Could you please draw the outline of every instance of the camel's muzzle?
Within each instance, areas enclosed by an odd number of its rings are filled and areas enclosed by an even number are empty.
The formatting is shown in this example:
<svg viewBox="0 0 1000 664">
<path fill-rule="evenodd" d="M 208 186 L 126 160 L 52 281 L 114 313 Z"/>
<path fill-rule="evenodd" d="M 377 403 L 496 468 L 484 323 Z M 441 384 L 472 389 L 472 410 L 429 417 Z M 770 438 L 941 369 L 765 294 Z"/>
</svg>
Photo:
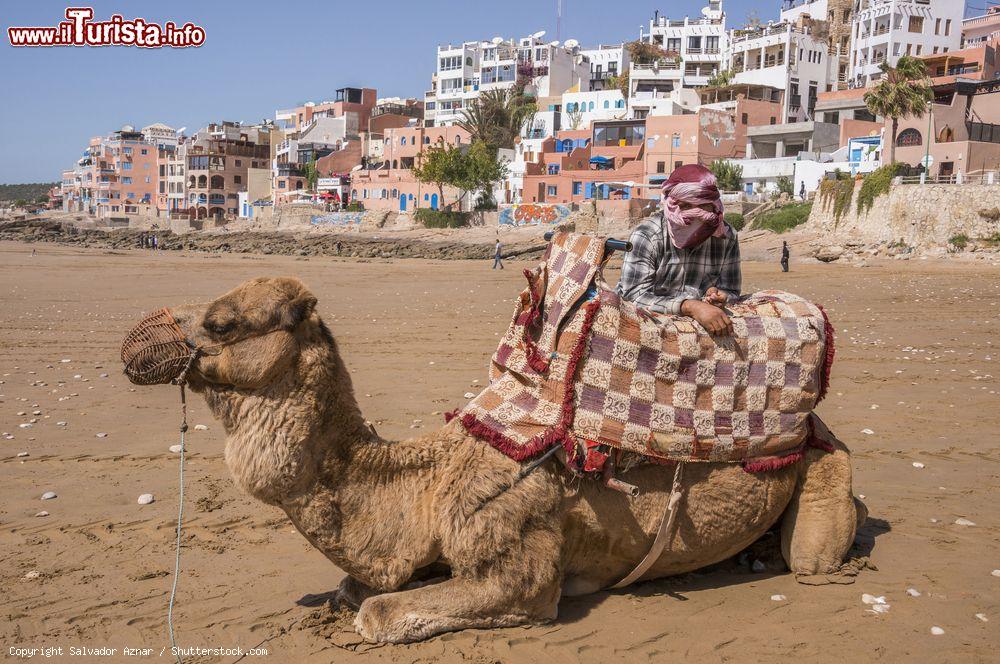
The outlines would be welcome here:
<svg viewBox="0 0 1000 664">
<path fill-rule="evenodd" d="M 187 340 L 185 335 L 168 308 L 163 308 L 146 316 L 128 333 L 123 342 L 121 350 L 121 358 L 124 365 L 124 373 L 133 384 L 142 385 L 167 384 L 182 375 L 193 358 L 194 348 Z"/>
</svg>

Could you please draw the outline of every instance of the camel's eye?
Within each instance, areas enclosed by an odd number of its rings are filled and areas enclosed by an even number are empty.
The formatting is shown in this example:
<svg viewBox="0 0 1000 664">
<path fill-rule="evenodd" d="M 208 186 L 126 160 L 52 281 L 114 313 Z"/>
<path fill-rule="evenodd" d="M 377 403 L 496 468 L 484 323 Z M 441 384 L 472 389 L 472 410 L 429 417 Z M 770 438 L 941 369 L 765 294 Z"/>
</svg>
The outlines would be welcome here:
<svg viewBox="0 0 1000 664">
<path fill-rule="evenodd" d="M 233 330 L 235 326 L 235 321 L 230 321 L 225 323 L 213 321 L 205 321 L 202 326 L 210 333 L 215 336 L 222 336 Z"/>
</svg>

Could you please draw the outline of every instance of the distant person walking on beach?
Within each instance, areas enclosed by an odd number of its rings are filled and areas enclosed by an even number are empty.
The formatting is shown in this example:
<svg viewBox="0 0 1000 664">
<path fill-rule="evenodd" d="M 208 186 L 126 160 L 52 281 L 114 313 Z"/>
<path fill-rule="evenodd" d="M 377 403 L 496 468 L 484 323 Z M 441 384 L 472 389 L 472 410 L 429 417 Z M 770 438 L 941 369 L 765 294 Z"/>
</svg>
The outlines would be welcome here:
<svg viewBox="0 0 1000 664">
<path fill-rule="evenodd" d="M 497 239 L 495 247 L 494 263 L 492 269 L 496 269 L 498 265 L 501 269 L 505 269 L 502 263 L 502 245 L 499 239 Z"/>
<path fill-rule="evenodd" d="M 158 249 L 158 238 L 155 234 L 152 237 L 152 248 L 154 251 Z"/>
<path fill-rule="evenodd" d="M 781 258 L 781 263 L 782 271 L 787 273 L 789 270 L 789 266 L 790 252 L 786 241 L 783 241 L 782 251 Z"/>
</svg>

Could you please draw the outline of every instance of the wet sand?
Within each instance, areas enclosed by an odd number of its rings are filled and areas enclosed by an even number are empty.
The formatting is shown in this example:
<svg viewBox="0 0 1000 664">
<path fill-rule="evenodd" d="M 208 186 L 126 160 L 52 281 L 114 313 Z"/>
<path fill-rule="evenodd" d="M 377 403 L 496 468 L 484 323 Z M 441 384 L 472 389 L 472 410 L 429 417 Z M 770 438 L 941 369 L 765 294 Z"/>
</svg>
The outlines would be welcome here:
<svg viewBox="0 0 1000 664">
<path fill-rule="evenodd" d="M 793 263 L 791 273 L 781 274 L 776 264 L 745 263 L 746 291 L 772 287 L 793 291 L 825 305 L 839 334 L 831 393 L 818 412 L 854 452 L 855 492 L 864 495 L 871 514 L 854 550 L 878 568 L 861 571 L 852 585 L 805 586 L 780 571 L 756 573 L 737 565 L 563 601 L 557 622 L 541 627 L 459 632 L 414 645 L 373 647 L 360 643 L 347 615 L 330 613 L 321 604 L 344 574 L 308 545 L 279 510 L 248 500 L 232 484 L 222 459 L 223 433 L 197 397 L 191 400 L 189 421 L 209 428 L 189 432 L 183 560 L 176 618 L 179 645 L 209 648 L 264 647 L 270 654 L 245 661 L 548 662 L 660 661 L 681 657 L 706 661 L 757 662 L 792 656 L 801 661 L 995 662 L 1000 640 L 1000 539 L 1000 411 L 997 391 L 1000 270 L 992 266 L 928 261 L 874 261 L 871 267 Z M 523 283 L 521 262 L 493 272 L 486 261 L 364 260 L 103 250 L 0 242 L 3 314 L 0 326 L 0 429 L 14 439 L 0 438 L 0 640 L 6 658 L 11 647 L 112 647 L 124 662 L 122 647 L 151 648 L 154 658 L 168 642 L 165 617 L 174 555 L 178 457 L 167 449 L 178 442 L 179 407 L 176 387 L 134 388 L 122 376 L 117 350 L 123 335 L 141 313 L 160 306 L 211 299 L 246 279 L 264 275 L 295 275 L 310 285 L 351 369 L 360 405 L 384 436 L 401 438 L 427 431 L 486 379 L 486 365 Z M 861 601 L 862 592 L 886 597 L 890 611 L 876 616 Z M 233 661 L 238 658 L 203 656 L 184 661 Z M 154 504 L 137 505 L 141 493 L 154 493 Z M 46 490 L 59 497 L 42 502 Z"/>
</svg>

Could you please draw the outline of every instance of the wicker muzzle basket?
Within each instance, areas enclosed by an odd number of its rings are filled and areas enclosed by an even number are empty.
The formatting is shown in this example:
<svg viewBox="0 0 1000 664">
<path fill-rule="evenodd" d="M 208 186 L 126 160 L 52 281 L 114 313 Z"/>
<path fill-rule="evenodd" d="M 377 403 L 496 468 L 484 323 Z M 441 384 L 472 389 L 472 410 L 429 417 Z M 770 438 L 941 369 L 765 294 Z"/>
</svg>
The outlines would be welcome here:
<svg viewBox="0 0 1000 664">
<path fill-rule="evenodd" d="M 123 341 L 121 351 L 121 358 L 124 365 L 124 373 L 133 384 L 142 385 L 167 384 L 183 372 L 192 355 L 192 350 L 183 332 L 167 307 L 153 312 L 141 320 L 128 334 Z"/>
</svg>

